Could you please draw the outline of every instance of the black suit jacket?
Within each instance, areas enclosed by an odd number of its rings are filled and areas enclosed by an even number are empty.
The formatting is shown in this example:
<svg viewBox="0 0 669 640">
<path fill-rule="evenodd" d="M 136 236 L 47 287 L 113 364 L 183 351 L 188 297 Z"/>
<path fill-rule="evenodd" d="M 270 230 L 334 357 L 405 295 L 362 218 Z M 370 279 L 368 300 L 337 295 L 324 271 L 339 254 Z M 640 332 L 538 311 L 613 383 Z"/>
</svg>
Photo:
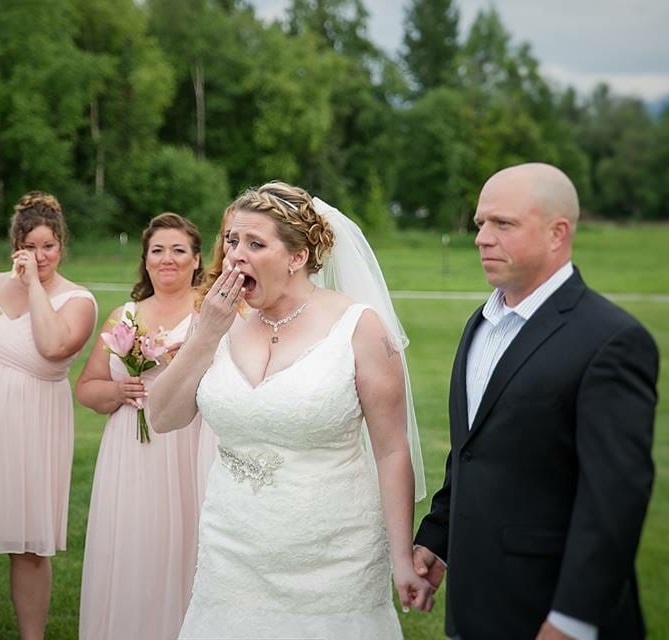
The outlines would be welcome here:
<svg viewBox="0 0 669 640">
<path fill-rule="evenodd" d="M 658 366 L 657 348 L 649 334 L 633 317 L 586 287 L 577 271 L 528 320 L 500 360 L 490 379 L 470 431 L 467 418 L 466 361 L 471 339 L 482 318 L 482 306 L 468 321 L 454 362 L 450 394 L 451 451 L 447 459 L 444 486 L 433 497 L 432 508 L 421 525 L 415 541 L 447 560 L 447 634 L 459 634 L 466 640 L 532 640 L 551 609 L 598 626 L 600 640 L 634 640 L 645 636 L 633 565 L 654 475 L 651 451 Z"/>
</svg>

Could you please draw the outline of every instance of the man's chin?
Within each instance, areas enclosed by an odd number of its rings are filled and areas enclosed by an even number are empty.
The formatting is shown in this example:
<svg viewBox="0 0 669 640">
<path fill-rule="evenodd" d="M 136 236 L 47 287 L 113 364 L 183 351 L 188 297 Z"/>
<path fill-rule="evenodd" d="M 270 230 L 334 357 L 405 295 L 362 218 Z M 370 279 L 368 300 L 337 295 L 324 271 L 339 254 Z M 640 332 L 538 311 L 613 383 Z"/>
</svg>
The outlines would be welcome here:
<svg viewBox="0 0 669 640">
<path fill-rule="evenodd" d="M 488 265 L 490 266 L 483 265 L 484 276 L 489 284 L 493 287 L 499 287 L 503 279 L 500 276 L 494 268 L 493 265 Z"/>
</svg>

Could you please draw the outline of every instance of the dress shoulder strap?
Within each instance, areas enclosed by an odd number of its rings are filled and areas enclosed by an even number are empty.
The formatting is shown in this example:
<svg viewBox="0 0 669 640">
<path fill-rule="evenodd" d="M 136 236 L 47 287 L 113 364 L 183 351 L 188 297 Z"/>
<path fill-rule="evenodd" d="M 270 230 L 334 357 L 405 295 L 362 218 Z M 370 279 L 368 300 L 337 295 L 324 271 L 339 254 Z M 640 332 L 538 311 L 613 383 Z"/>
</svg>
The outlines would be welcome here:
<svg viewBox="0 0 669 640">
<path fill-rule="evenodd" d="M 69 289 L 71 290 L 64 291 L 52 297 L 52 301 L 56 301 L 54 306 L 58 308 L 73 298 L 82 298 L 91 300 L 97 307 L 97 302 L 93 294 L 88 289 Z"/>
<path fill-rule="evenodd" d="M 134 301 L 129 301 L 124 304 L 120 321 L 128 323 L 128 321 L 126 317 L 126 313 L 130 313 L 131 315 L 135 316 L 137 309 L 137 303 Z"/>
<path fill-rule="evenodd" d="M 371 306 L 360 303 L 352 303 L 345 311 L 333 327 L 332 332 L 335 333 L 342 338 L 350 342 L 356 327 L 363 312 L 367 309 L 371 309 Z"/>
<path fill-rule="evenodd" d="M 70 300 L 76 298 L 81 298 L 89 300 L 93 303 L 95 314 L 95 321 L 97 325 L 98 311 L 98 306 L 97 301 L 93 294 L 88 289 L 72 289 L 58 294 L 51 299 L 52 307 L 57 311 Z"/>
</svg>

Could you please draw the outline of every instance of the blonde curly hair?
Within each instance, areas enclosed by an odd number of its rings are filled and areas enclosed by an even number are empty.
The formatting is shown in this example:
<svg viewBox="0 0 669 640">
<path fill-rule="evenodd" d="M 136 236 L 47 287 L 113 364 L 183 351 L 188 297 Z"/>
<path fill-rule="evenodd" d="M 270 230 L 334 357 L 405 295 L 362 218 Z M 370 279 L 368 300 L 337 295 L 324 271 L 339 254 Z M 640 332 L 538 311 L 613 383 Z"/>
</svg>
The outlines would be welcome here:
<svg viewBox="0 0 669 640">
<path fill-rule="evenodd" d="M 279 181 L 271 181 L 257 188 L 248 189 L 227 207 L 222 217 L 220 230 L 215 241 L 212 261 L 198 290 L 196 304 L 198 309 L 204 297 L 222 271 L 222 264 L 225 254 L 226 228 L 237 211 L 244 211 L 264 214 L 274 220 L 278 237 L 290 252 L 297 252 L 306 248 L 309 254 L 305 267 L 308 274 L 316 273 L 322 268 L 324 259 L 330 252 L 334 244 L 334 233 L 325 219 L 315 211 L 312 198 L 308 192 L 301 188 Z"/>
<path fill-rule="evenodd" d="M 30 191 L 21 197 L 15 207 L 10 223 L 9 235 L 13 251 L 23 248 L 27 235 L 37 227 L 46 225 L 51 231 L 64 249 L 67 236 L 67 229 L 61 206 L 56 197 L 48 193 L 40 191 Z"/>
</svg>

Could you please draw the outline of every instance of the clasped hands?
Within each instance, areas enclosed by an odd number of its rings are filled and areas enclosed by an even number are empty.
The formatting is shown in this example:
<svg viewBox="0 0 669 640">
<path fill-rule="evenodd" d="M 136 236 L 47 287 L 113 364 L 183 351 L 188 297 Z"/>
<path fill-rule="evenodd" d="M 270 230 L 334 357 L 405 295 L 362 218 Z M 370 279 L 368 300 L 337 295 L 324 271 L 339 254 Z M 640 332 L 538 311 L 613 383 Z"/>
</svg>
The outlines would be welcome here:
<svg viewBox="0 0 669 640">
<path fill-rule="evenodd" d="M 411 593 L 410 607 L 416 610 L 427 612 L 431 611 L 434 605 L 434 594 L 442 582 L 446 571 L 446 567 L 442 560 L 428 549 L 421 546 L 416 546 L 413 551 L 413 562 L 415 574 L 429 584 L 429 588 L 418 588 Z M 564 634 L 546 620 L 542 626 L 535 640 L 572 640 L 571 636 Z"/>
<path fill-rule="evenodd" d="M 446 568 L 441 560 L 427 548 L 420 546 L 416 546 L 413 551 L 413 574 L 412 579 L 408 580 L 410 584 L 404 598 L 399 585 L 398 577 L 394 576 L 404 611 L 408 611 L 409 607 L 415 610 L 427 612 L 431 611 L 434 605 L 434 594 L 442 582 Z"/>
</svg>

